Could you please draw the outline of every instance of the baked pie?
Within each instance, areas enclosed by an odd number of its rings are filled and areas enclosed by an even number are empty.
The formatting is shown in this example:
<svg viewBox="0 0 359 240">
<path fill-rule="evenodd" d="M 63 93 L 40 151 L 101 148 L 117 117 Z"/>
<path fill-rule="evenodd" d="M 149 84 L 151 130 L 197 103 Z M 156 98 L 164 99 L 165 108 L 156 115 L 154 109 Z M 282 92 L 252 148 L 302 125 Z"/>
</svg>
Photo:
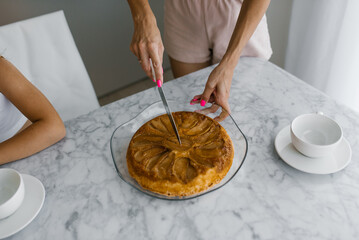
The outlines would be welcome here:
<svg viewBox="0 0 359 240">
<path fill-rule="evenodd" d="M 232 164 L 234 152 L 232 142 L 225 130 L 221 125 L 212 119 L 204 115 L 194 112 L 174 112 L 173 115 L 181 140 L 182 144 L 179 144 L 169 119 L 166 114 L 157 117 L 147 122 L 135 133 L 130 142 L 127 153 L 127 164 L 130 175 L 144 188 L 157 193 L 170 196 L 188 196 L 201 192 L 218 183 L 223 179 L 229 170 Z"/>
</svg>

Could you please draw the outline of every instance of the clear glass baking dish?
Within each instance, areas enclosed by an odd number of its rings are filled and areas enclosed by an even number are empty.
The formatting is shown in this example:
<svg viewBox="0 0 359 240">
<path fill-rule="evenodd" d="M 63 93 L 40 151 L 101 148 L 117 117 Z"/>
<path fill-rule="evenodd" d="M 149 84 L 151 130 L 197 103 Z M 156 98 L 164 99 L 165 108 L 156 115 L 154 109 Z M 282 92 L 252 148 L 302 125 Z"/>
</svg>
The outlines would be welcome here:
<svg viewBox="0 0 359 240">
<path fill-rule="evenodd" d="M 183 200 L 192 199 L 214 191 L 222 187 L 230 181 L 237 173 L 245 160 L 248 148 L 248 143 L 245 136 L 238 126 L 234 119 L 230 116 L 220 123 L 225 129 L 233 142 L 234 150 L 234 157 L 232 165 L 227 175 L 223 178 L 221 182 L 208 189 L 205 191 L 193 195 L 181 197 L 173 197 L 159 194 L 142 188 L 130 175 L 128 171 L 126 156 L 128 146 L 132 137 L 139 128 L 148 121 L 158 116 L 166 113 L 162 101 L 159 101 L 152 104 L 145 109 L 134 118 L 116 128 L 112 135 L 110 143 L 112 156 L 115 167 L 121 179 L 134 188 L 150 196 L 161 199 L 170 200 Z M 188 103 L 180 102 L 172 100 L 167 100 L 172 112 L 181 111 L 194 111 L 199 109 L 199 104 L 191 105 Z M 214 118 L 213 114 L 207 116 Z"/>
</svg>

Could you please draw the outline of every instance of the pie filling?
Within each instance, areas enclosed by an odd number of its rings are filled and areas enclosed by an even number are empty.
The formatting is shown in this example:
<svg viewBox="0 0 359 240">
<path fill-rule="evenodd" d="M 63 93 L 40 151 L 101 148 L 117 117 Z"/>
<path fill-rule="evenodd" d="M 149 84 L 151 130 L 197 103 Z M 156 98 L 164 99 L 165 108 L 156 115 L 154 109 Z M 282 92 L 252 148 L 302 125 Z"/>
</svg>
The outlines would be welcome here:
<svg viewBox="0 0 359 240">
<path fill-rule="evenodd" d="M 233 146 L 230 138 L 223 127 L 218 123 L 212 119 L 204 115 L 193 112 L 174 112 L 173 115 L 181 140 L 182 144 L 180 145 L 167 115 L 162 115 L 155 118 L 146 123 L 136 132 L 131 140 L 127 153 L 127 162 L 130 175 L 144 188 L 157 193 L 172 196 L 186 196 L 198 193 L 207 189 L 224 178 L 231 166 L 233 158 Z"/>
</svg>

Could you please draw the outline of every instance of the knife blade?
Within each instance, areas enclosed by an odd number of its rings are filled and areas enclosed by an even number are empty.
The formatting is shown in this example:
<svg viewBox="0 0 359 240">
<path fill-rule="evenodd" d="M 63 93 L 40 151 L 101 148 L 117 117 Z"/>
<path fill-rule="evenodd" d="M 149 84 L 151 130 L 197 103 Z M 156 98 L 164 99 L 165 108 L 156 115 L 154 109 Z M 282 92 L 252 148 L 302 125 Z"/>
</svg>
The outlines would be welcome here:
<svg viewBox="0 0 359 240">
<path fill-rule="evenodd" d="M 158 90 L 162 101 L 166 111 L 169 118 L 174 131 L 176 135 L 180 145 L 181 145 L 181 141 L 176 125 L 174 120 L 170 109 L 166 98 L 163 89 L 163 85 L 160 87 L 158 87 Z M 152 73 L 152 74 L 155 80 L 157 79 L 155 73 L 152 61 L 150 58 L 150 62 Z"/>
</svg>

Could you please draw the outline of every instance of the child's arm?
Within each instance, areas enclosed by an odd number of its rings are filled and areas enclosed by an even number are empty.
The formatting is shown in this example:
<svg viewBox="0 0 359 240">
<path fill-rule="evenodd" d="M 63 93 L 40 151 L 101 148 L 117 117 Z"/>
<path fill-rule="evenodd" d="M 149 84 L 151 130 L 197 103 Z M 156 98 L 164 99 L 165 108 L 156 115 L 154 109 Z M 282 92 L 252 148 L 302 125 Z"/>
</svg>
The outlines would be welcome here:
<svg viewBox="0 0 359 240">
<path fill-rule="evenodd" d="M 66 130 L 62 121 L 58 114 L 46 97 L 34 86 L 9 62 L 0 56 L 0 92 L 22 112 L 32 123 L 32 124 L 11 138 L 1 143 L 0 144 L 0 165 L 26 157 L 38 152 L 46 148 L 60 140 L 65 136 Z"/>
</svg>

